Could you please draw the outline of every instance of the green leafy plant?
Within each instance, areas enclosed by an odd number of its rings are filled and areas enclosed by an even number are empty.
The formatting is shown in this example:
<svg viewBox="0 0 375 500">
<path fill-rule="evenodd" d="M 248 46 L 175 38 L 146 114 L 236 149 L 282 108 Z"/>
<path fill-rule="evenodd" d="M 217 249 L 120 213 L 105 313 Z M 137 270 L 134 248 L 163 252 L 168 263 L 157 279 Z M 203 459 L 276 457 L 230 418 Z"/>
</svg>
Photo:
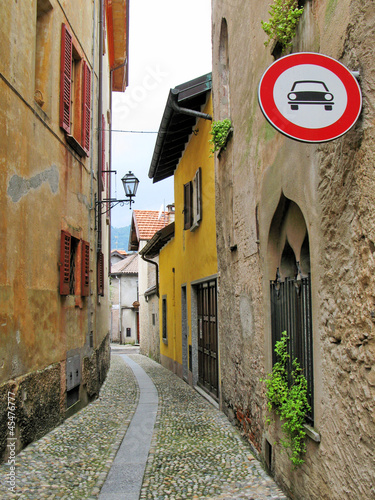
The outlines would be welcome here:
<svg viewBox="0 0 375 500">
<path fill-rule="evenodd" d="M 290 459 L 296 468 L 304 462 L 301 456 L 306 450 L 305 438 L 306 434 L 304 429 L 305 417 L 310 408 L 308 401 L 307 382 L 297 359 L 292 360 L 292 370 L 288 378 L 288 365 L 290 357 L 287 347 L 289 338 L 284 330 L 280 341 L 276 342 L 275 347 L 275 352 L 277 356 L 277 361 L 274 365 L 271 373 L 266 377 L 265 382 L 267 389 L 268 408 L 271 413 L 273 409 L 279 415 L 282 422 L 282 428 L 285 438 L 281 442 L 282 446 L 291 451 Z"/>
<path fill-rule="evenodd" d="M 225 119 L 221 121 L 214 121 L 212 124 L 210 134 L 211 132 L 212 138 L 208 141 L 212 146 L 211 153 L 213 153 L 221 149 L 221 148 L 225 148 L 228 136 L 231 130 L 232 125 L 231 120 Z"/>
<path fill-rule="evenodd" d="M 291 45 L 291 42 L 296 32 L 296 28 L 299 19 L 303 13 L 304 7 L 298 8 L 298 0 L 274 0 L 269 11 L 270 17 L 268 22 L 261 21 L 262 27 L 269 38 L 265 43 L 265 47 L 269 45 L 271 41 L 276 40 L 281 44 L 284 50 Z"/>
</svg>

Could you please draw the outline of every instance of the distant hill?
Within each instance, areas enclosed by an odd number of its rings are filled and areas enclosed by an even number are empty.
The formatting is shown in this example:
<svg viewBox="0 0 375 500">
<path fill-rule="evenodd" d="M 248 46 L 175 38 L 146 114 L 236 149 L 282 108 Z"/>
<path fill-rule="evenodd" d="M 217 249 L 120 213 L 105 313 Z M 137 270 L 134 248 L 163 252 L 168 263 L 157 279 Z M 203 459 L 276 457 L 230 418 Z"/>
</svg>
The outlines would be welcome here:
<svg viewBox="0 0 375 500">
<path fill-rule="evenodd" d="M 111 249 L 114 250 L 116 249 L 128 251 L 128 245 L 130 230 L 130 225 L 125 227 L 120 228 L 116 228 L 111 226 Z"/>
</svg>

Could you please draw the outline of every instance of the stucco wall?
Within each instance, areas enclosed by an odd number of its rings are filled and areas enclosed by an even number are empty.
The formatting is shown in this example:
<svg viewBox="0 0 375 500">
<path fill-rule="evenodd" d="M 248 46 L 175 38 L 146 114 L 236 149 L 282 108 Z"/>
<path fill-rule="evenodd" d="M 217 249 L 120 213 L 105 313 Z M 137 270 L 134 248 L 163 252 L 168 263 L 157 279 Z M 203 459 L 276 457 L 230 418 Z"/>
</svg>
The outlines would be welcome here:
<svg viewBox="0 0 375 500">
<path fill-rule="evenodd" d="M 191 304 L 191 282 L 215 275 L 217 271 L 214 178 L 214 159 L 210 155 L 209 132 L 211 128 L 211 121 L 199 119 L 195 128 L 199 133 L 192 135 L 174 174 L 175 214 L 175 237 L 160 251 L 160 299 L 165 295 L 167 299 L 167 318 L 168 344 L 162 341 L 162 317 L 161 300 L 159 309 L 160 339 L 160 349 L 162 363 L 182 376 L 182 325 L 181 286 L 186 286 L 187 296 L 188 345 L 192 345 L 191 326 L 192 309 Z M 184 219 L 183 215 L 184 203 L 183 185 L 191 181 L 200 166 L 202 170 L 202 219 L 200 225 L 194 230 L 184 230 Z M 205 109 L 205 113 L 212 114 L 212 102 L 210 97 Z"/>
<path fill-rule="evenodd" d="M 371 498 L 374 494 L 374 368 L 374 236 L 375 178 L 373 172 L 374 131 L 373 88 L 371 81 L 375 66 L 371 54 L 374 37 L 375 14 L 373 2 L 341 1 L 307 1 L 292 51 L 320 52 L 337 59 L 353 71 L 360 71 L 360 83 L 364 100 L 363 111 L 355 127 L 343 137 L 327 144 L 313 145 L 298 143 L 279 134 L 265 120 L 257 103 L 257 87 L 262 74 L 273 61 L 270 50 L 262 45 L 266 38 L 259 21 L 268 19 L 269 2 L 213 2 L 214 116 L 219 116 L 222 105 L 218 87 L 222 68 L 218 61 L 221 20 L 226 18 L 228 29 L 230 111 L 234 132 L 226 150 L 216 161 L 216 210 L 218 241 L 220 337 L 222 379 L 222 404 L 228 415 L 237 422 L 261 456 L 265 458 L 265 439 L 273 446 L 272 469 L 278 482 L 299 499 Z M 272 368 L 269 280 L 274 278 L 275 269 L 270 260 L 268 247 L 270 226 L 282 194 L 298 205 L 304 217 L 309 235 L 312 283 L 315 430 L 320 434 L 320 445 L 308 437 L 305 464 L 295 472 L 286 454 L 278 443 L 281 436 L 279 421 L 266 428 L 265 388 L 261 380 Z"/>
<path fill-rule="evenodd" d="M 92 120 L 90 156 L 79 156 L 67 143 L 65 134 L 59 125 L 60 89 L 61 24 L 66 23 L 74 36 L 81 55 L 92 69 L 98 69 L 98 40 L 93 39 L 94 22 L 96 34 L 99 3 L 78 0 L 74 4 L 52 0 L 45 46 L 43 50 L 35 52 L 37 35 L 37 2 L 19 2 L 13 1 L 3 2 L 0 35 L 1 60 L 0 65 L 0 118 L 4 128 L 0 138 L 1 157 L 0 206 L 2 215 L 0 225 L 0 385 L 22 380 L 23 386 L 31 387 L 27 414 L 19 404 L 20 427 L 29 419 L 27 437 L 20 436 L 20 447 L 47 431 L 65 416 L 66 360 L 72 353 L 79 356 L 82 370 L 84 357 L 91 357 L 107 338 L 109 330 L 109 292 L 106 278 L 104 297 L 97 298 L 97 234 L 94 230 L 94 194 L 98 192 L 97 171 L 97 119 L 98 81 L 96 72 L 92 72 Z M 75 238 L 89 242 L 90 294 L 84 297 L 79 294 L 64 296 L 59 294 L 60 274 L 60 252 L 61 230 L 67 231 Z M 44 57 L 40 76 L 45 82 L 42 104 L 34 99 L 34 92 L 38 85 L 35 74 L 36 61 Z M 104 215 L 102 221 L 102 250 L 104 254 L 104 277 L 108 276 L 107 243 L 109 226 Z M 39 425 L 32 422 L 40 412 L 38 398 L 45 403 L 46 410 Z M 106 117 L 109 106 L 109 90 L 106 86 L 103 95 L 103 112 Z M 83 404 L 88 397 L 82 381 L 79 398 Z M 108 62 L 104 59 L 103 77 L 109 82 Z M 107 133 L 105 150 L 109 151 Z M 101 382 L 105 371 L 101 369 Z M 51 365 L 59 372 L 51 371 Z"/>
</svg>

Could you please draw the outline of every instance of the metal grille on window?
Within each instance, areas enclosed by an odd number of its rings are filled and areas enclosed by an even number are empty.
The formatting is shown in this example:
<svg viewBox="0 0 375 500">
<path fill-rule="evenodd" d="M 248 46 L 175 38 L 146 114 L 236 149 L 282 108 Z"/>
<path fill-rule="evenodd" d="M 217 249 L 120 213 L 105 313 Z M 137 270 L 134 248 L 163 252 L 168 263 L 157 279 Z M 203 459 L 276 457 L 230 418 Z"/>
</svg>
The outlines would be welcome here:
<svg viewBox="0 0 375 500">
<path fill-rule="evenodd" d="M 286 331 L 289 337 L 289 372 L 291 372 L 291 364 L 294 358 L 298 360 L 303 370 L 304 375 L 307 381 L 308 391 L 308 400 L 311 410 L 307 417 L 308 423 L 313 424 L 313 344 L 312 327 L 311 304 L 311 277 L 310 272 L 306 277 L 302 277 L 299 271 L 296 278 L 287 278 L 283 281 L 280 280 L 279 270 L 277 272 L 276 279 L 270 282 L 271 308 L 272 337 L 273 355 L 273 365 L 276 361 L 276 356 L 274 350 L 275 343 L 281 339 L 281 332 Z"/>
</svg>

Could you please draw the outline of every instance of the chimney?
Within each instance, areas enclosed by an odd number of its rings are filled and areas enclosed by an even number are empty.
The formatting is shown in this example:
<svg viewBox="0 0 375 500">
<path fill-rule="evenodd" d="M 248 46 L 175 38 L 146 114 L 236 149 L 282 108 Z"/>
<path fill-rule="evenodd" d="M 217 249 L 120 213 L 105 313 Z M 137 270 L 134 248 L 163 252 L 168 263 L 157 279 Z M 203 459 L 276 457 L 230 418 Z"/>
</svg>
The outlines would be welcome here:
<svg viewBox="0 0 375 500">
<path fill-rule="evenodd" d="M 175 218 L 175 207 L 174 203 L 172 204 L 167 205 L 168 219 L 168 223 L 170 223 L 174 222 Z"/>
</svg>

